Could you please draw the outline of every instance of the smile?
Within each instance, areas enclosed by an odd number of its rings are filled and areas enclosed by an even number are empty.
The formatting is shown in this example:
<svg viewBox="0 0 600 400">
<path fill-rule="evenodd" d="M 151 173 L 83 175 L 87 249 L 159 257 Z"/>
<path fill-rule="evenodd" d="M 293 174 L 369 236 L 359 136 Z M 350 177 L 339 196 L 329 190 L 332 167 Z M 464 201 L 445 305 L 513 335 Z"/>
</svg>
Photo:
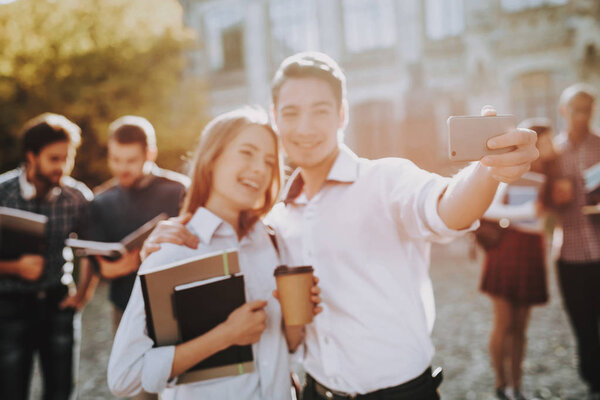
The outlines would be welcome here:
<svg viewBox="0 0 600 400">
<path fill-rule="evenodd" d="M 260 184 L 258 182 L 251 179 L 245 178 L 243 178 L 239 180 L 240 183 L 251 188 L 255 190 L 257 190 L 260 188 Z"/>
</svg>

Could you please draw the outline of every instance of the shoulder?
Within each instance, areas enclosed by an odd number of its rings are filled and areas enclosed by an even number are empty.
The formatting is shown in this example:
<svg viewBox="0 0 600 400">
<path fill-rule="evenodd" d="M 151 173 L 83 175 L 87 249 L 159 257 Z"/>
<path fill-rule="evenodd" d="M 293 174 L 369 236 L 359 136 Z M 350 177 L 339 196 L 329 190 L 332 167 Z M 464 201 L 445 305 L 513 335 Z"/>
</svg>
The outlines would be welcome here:
<svg viewBox="0 0 600 400">
<path fill-rule="evenodd" d="M 374 160 L 361 159 L 359 165 L 359 181 L 366 183 L 372 183 L 384 181 L 389 181 L 402 182 L 406 180 L 418 180 L 427 179 L 435 174 L 422 169 L 408 159 L 397 157 L 391 157 Z"/>
<path fill-rule="evenodd" d="M 189 187 L 190 183 L 190 179 L 186 176 L 177 172 L 161 168 L 157 168 L 153 173 L 157 178 L 158 182 L 162 185 L 171 186 L 180 190 Z"/>
<path fill-rule="evenodd" d="M 95 196 L 97 198 L 103 195 L 104 193 L 114 189 L 116 186 L 117 188 L 118 181 L 114 178 L 112 178 L 108 180 L 95 187 L 94 187 L 93 191 Z"/>
<path fill-rule="evenodd" d="M 151 254 L 144 260 L 139 269 L 140 272 L 144 272 L 153 268 L 176 262 L 182 260 L 198 255 L 203 254 L 186 246 L 169 243 L 161 243 L 161 246 L 159 250 Z"/>
<path fill-rule="evenodd" d="M 1 174 L 0 175 L 0 188 L 4 189 L 13 186 L 18 186 L 18 178 L 22 170 L 18 169 L 14 169 Z"/>
<path fill-rule="evenodd" d="M 76 180 L 69 176 L 65 176 L 62 180 L 62 189 L 67 195 L 76 199 L 83 202 L 89 202 L 93 200 L 94 196 L 91 190 L 82 182 Z"/>
</svg>

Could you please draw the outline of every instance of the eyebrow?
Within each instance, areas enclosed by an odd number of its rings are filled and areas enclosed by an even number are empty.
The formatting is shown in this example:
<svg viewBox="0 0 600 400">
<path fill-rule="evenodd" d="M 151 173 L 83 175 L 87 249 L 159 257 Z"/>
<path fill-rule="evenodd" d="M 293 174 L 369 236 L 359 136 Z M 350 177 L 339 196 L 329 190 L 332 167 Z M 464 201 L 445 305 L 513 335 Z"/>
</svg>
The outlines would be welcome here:
<svg viewBox="0 0 600 400">
<path fill-rule="evenodd" d="M 335 107 L 333 103 L 330 101 L 320 101 L 309 105 L 311 109 L 312 108 L 316 108 L 325 106 L 333 108 Z M 279 109 L 280 113 L 281 112 L 288 110 L 294 110 L 300 107 L 297 105 L 292 104 L 290 105 L 286 105 Z"/>
</svg>

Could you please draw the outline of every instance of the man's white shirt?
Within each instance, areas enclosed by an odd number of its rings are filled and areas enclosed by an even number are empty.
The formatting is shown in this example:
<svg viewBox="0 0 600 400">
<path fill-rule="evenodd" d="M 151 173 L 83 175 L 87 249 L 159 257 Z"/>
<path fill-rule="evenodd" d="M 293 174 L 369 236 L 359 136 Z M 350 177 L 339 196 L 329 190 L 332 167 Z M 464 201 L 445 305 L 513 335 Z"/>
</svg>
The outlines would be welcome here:
<svg viewBox="0 0 600 400">
<path fill-rule="evenodd" d="M 449 179 L 420 169 L 408 160 L 397 158 L 370 160 L 359 158 L 343 145 L 321 191 L 309 200 L 302 191 L 302 177 L 297 171 L 291 176 L 284 192 L 284 203 L 277 204 L 266 220 L 277 230 L 283 261 L 289 265 L 312 265 L 321 283 L 323 312 L 307 327 L 303 361 L 304 367 L 316 380 L 330 388 L 352 394 L 369 392 L 398 385 L 417 377 L 430 365 L 434 350 L 430 336 L 435 316 L 433 292 L 429 275 L 430 241 L 446 242 L 478 226 L 477 221 L 468 230 L 458 231 L 449 229 L 441 219 L 437 210 L 438 201 L 448 185 Z"/>
</svg>

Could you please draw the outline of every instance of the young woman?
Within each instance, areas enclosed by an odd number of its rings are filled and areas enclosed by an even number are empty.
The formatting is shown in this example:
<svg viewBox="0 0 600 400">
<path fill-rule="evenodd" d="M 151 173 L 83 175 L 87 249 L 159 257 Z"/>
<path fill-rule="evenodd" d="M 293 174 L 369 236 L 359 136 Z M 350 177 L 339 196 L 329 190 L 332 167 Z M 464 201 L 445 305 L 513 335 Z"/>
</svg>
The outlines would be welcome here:
<svg viewBox="0 0 600 400">
<path fill-rule="evenodd" d="M 116 335 L 108 367 L 108 385 L 116 396 L 131 396 L 143 390 L 161 394 L 162 399 L 234 399 L 250 400 L 269 399 L 277 400 L 290 398 L 290 375 L 288 365 L 288 349 L 282 329 L 282 319 L 278 302 L 272 295 L 275 288 L 273 271 L 278 262 L 278 254 L 261 219 L 271 208 L 277 199 L 281 178 L 277 137 L 269 125 L 266 113 L 257 109 L 244 108 L 221 115 L 210 122 L 204 130 L 196 152 L 191 174 L 192 182 L 185 199 L 181 214 L 193 214 L 186 227 L 200 239 L 196 249 L 170 243 L 163 243 L 160 250 L 151 254 L 141 265 L 141 270 L 214 251 L 234 247 L 238 249 L 240 268 L 245 278 L 247 303 L 232 312 L 226 321 L 204 334 L 187 342 L 172 346 L 153 347 L 153 342 L 146 332 L 146 318 L 139 278 L 136 282 L 131 297 Z M 202 360 L 230 346 L 252 344 L 255 361 L 255 372 L 230 377 L 179 385 L 175 385 L 178 376 Z M 315 286 L 312 290 L 312 301 L 319 303 L 319 289 Z M 320 312 L 320 307 L 315 307 L 315 313 Z"/>
<path fill-rule="evenodd" d="M 538 133 L 537 147 L 541 156 L 532 165 L 533 177 L 545 177 L 545 183 L 539 187 L 534 186 L 502 185 L 499 189 L 494 201 L 484 216 L 488 220 L 500 221 L 502 226 L 509 225 L 502 233 L 498 244 L 486 252 L 485 266 L 480 289 L 491 297 L 494 311 L 494 324 L 490 339 L 490 354 L 495 374 L 497 398 L 504 400 L 508 399 L 525 400 L 521 391 L 522 367 L 526 345 L 526 332 L 531 306 L 545 303 L 548 297 L 546 275 L 546 249 L 544 237 L 544 219 L 539 214 L 544 207 L 549 205 L 551 183 L 556 175 L 556 153 L 552 145 L 550 122 L 544 119 L 533 119 L 522 122 L 520 127 L 531 129 Z"/>
</svg>

